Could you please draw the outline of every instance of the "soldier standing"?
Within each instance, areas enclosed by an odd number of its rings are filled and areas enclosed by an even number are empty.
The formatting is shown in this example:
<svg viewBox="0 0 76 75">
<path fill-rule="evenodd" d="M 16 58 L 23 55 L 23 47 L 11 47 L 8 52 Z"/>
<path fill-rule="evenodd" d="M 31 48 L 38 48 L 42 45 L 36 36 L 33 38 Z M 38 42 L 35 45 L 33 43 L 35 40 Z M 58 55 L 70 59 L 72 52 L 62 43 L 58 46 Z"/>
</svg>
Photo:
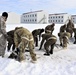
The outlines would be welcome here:
<svg viewBox="0 0 76 75">
<path fill-rule="evenodd" d="M 19 29 L 15 30 L 14 35 L 14 40 L 15 46 L 19 51 L 19 61 L 23 61 L 25 59 L 24 56 L 26 46 L 28 45 L 31 57 L 33 61 L 36 61 L 36 54 L 34 52 L 34 42 L 32 34 L 28 29 L 21 27 Z"/>
<path fill-rule="evenodd" d="M 8 35 L 7 37 L 6 28 L 6 21 L 8 17 L 8 13 L 6 12 L 4 12 L 3 12 L 1 17 L 0 15 L 0 56 L 4 57 L 5 52 L 6 48 L 6 42 Z"/>
<path fill-rule="evenodd" d="M 70 19 L 69 22 L 67 24 L 66 32 L 69 32 L 71 34 L 71 38 L 72 37 L 74 25 Z"/>
</svg>

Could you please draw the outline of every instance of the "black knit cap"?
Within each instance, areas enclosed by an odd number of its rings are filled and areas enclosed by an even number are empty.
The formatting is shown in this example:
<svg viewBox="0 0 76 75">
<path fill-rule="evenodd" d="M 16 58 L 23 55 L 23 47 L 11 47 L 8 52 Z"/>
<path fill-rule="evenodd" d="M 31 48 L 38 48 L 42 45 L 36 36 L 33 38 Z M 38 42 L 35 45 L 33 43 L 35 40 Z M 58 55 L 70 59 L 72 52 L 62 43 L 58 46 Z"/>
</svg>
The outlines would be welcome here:
<svg viewBox="0 0 76 75">
<path fill-rule="evenodd" d="M 7 12 L 3 12 L 2 15 L 3 16 L 7 18 L 8 17 L 8 13 Z"/>
</svg>

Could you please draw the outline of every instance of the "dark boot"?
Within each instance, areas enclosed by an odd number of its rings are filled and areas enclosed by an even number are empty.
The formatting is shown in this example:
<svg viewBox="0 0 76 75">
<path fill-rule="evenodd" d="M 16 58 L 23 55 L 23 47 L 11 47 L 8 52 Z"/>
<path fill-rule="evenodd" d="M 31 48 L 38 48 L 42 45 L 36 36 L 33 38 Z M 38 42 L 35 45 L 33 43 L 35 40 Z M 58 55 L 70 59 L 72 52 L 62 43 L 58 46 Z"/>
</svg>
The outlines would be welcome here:
<svg viewBox="0 0 76 75">
<path fill-rule="evenodd" d="M 51 45 L 50 54 L 53 54 L 53 51 L 55 43 Z"/>
<path fill-rule="evenodd" d="M 53 54 L 53 50 L 50 50 L 50 54 Z"/>
<path fill-rule="evenodd" d="M 62 46 L 62 43 L 59 45 Z"/>
<path fill-rule="evenodd" d="M 74 41 L 74 44 L 76 44 L 76 41 Z"/>
<path fill-rule="evenodd" d="M 50 56 L 50 53 L 46 53 L 43 55 Z"/>
</svg>

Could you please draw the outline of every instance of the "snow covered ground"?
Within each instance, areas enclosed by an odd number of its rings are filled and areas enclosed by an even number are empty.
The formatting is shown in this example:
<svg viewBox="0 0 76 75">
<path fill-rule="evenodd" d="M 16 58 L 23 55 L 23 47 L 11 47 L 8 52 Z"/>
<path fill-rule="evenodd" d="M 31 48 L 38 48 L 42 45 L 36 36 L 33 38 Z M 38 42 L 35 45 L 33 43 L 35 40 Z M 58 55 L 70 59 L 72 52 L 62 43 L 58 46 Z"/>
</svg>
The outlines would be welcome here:
<svg viewBox="0 0 76 75">
<path fill-rule="evenodd" d="M 31 57 L 30 56 L 28 52 L 25 53 L 26 58 L 25 62 L 19 63 L 21 62 L 16 61 L 13 59 L 8 59 L 7 57 L 9 54 L 10 53 L 6 51 L 5 58 L 0 57 L 0 75 L 76 75 L 76 44 L 73 44 L 74 40 L 75 39 L 71 39 L 68 41 L 70 41 L 68 45 L 67 49 L 60 48 L 56 48 L 55 46 L 54 50 L 54 54 L 49 56 L 45 56 L 43 55 L 45 51 L 43 47 L 42 50 L 39 51 L 38 48 L 39 50 L 39 46 L 35 48 L 35 51 L 37 55 L 37 57 L 40 57 L 36 60 L 38 61 L 35 63 L 30 62 L 30 60 L 27 60 Z M 7 25 L 7 31 L 11 30 L 18 26 L 22 26 L 30 30 L 31 32 L 33 29 L 44 28 L 45 28 L 46 24 L 24 24 L 16 25 L 12 24 L 14 25 Z M 57 36 L 57 34 L 59 31 L 60 26 L 64 24 L 59 25 L 61 24 L 57 24 L 55 25 L 55 29 L 53 33 L 53 34 Z M 59 43 L 59 39 L 57 39 L 57 43 Z M 39 44 L 40 46 L 40 43 Z"/>
</svg>

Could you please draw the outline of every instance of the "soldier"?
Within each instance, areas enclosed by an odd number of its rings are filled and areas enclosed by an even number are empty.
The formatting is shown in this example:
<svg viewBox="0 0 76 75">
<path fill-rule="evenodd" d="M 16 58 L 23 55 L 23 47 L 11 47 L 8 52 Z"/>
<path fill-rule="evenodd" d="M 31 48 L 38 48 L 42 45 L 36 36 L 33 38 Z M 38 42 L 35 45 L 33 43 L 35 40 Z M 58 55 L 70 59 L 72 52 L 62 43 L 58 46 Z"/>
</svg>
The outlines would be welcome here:
<svg viewBox="0 0 76 75">
<path fill-rule="evenodd" d="M 56 36 L 52 35 L 50 33 L 46 33 L 42 35 L 42 41 L 41 41 L 41 44 L 39 50 L 41 49 L 44 42 L 46 43 L 44 44 L 44 48 L 45 48 L 46 52 L 44 55 L 48 55 L 49 56 L 50 54 L 53 54 L 53 49 L 54 49 L 54 46 L 57 40 Z M 51 49 L 49 50 L 49 47 L 51 47 Z M 46 42 L 45 42 L 46 41 Z"/>
<path fill-rule="evenodd" d="M 71 34 L 71 38 L 72 37 L 74 25 L 70 19 L 69 22 L 67 24 L 66 32 L 69 32 Z"/>
<path fill-rule="evenodd" d="M 21 27 L 19 29 L 15 30 L 14 35 L 14 40 L 15 46 L 19 52 L 19 56 L 18 54 L 19 58 L 19 59 L 17 60 L 22 61 L 25 59 L 24 56 L 26 46 L 28 45 L 31 57 L 33 61 L 36 61 L 36 54 L 34 52 L 34 43 L 33 36 L 29 30 L 25 28 Z"/>
<path fill-rule="evenodd" d="M 67 28 L 74 28 L 74 25 L 70 19 L 69 22 L 67 24 Z"/>
<path fill-rule="evenodd" d="M 14 37 L 14 31 L 22 27 L 16 27 L 15 30 L 11 30 L 7 32 L 7 34 L 10 38 L 7 39 L 8 43 L 7 50 L 9 51 L 12 45 L 12 49 L 14 52 L 15 48 Z"/>
<path fill-rule="evenodd" d="M 76 44 L 76 28 L 73 28 L 74 36 L 74 41 L 75 39 L 74 44 Z"/>
<path fill-rule="evenodd" d="M 2 15 L 1 17 L 0 15 L 0 56 L 4 57 L 5 52 L 6 48 L 6 42 L 8 37 L 6 31 L 6 21 L 8 17 L 8 13 L 7 12 L 3 12 Z"/>
<path fill-rule="evenodd" d="M 60 32 L 65 32 L 66 30 L 66 24 L 62 25 L 60 28 Z"/>
<path fill-rule="evenodd" d="M 64 47 L 62 48 L 67 48 L 68 39 L 69 39 L 71 35 L 70 34 L 69 32 L 60 32 L 62 33 L 58 33 L 59 38 L 60 42 L 60 46 Z"/>
<path fill-rule="evenodd" d="M 9 51 L 12 45 L 12 50 L 15 50 L 15 46 L 14 39 L 14 30 L 10 30 L 12 31 L 8 31 L 7 33 L 10 38 L 11 39 L 7 39 L 8 43 L 7 50 Z"/>
<path fill-rule="evenodd" d="M 45 27 L 45 33 L 51 33 L 52 34 L 53 33 L 55 24 L 54 23 Z"/>
<path fill-rule="evenodd" d="M 36 29 L 32 31 L 32 32 L 34 39 L 35 45 L 37 48 L 38 44 L 38 37 L 39 35 L 39 40 L 40 42 L 41 35 L 44 31 L 44 29 Z"/>
</svg>

